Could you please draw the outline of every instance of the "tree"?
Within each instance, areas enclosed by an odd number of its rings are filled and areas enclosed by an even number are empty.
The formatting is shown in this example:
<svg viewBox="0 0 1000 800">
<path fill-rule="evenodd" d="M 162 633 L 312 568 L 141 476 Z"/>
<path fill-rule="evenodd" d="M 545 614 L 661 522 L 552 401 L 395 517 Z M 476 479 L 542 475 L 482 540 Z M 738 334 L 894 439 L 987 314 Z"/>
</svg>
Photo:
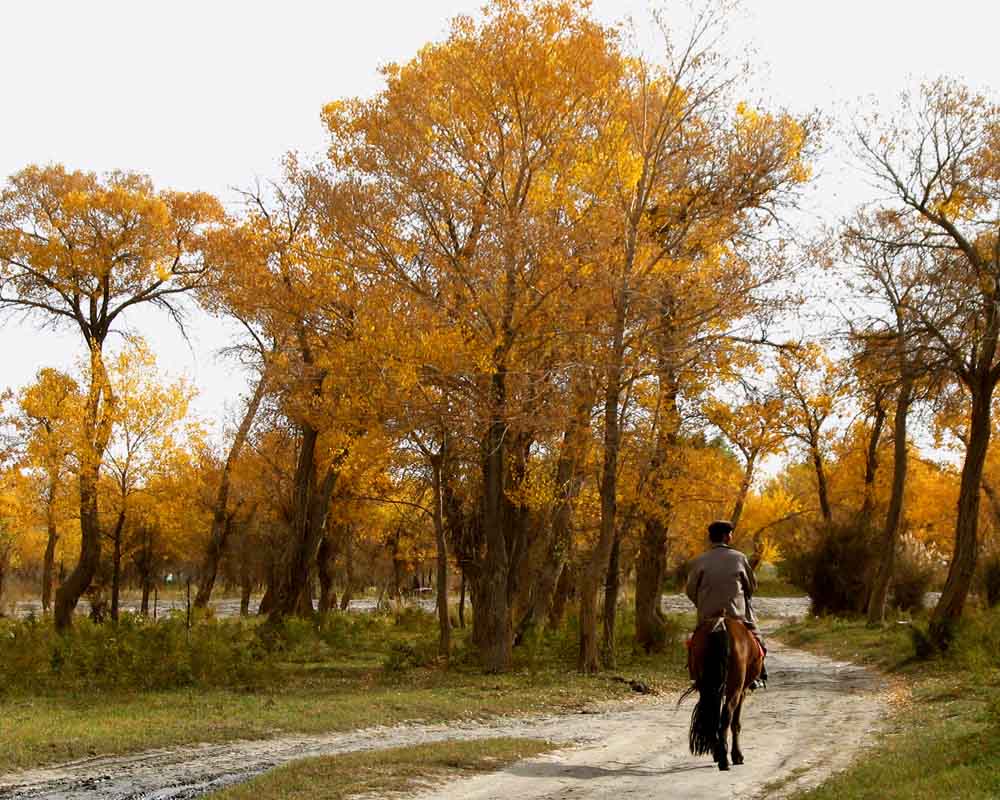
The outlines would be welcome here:
<svg viewBox="0 0 1000 800">
<path fill-rule="evenodd" d="M 69 628 L 77 601 L 88 588 L 100 562 L 101 534 L 98 493 L 99 477 L 115 416 L 116 398 L 108 378 L 103 356 L 105 341 L 130 310 L 145 306 L 163 309 L 177 321 L 183 320 L 179 297 L 206 282 L 208 274 L 202 257 L 205 242 L 224 217 L 219 203 L 208 194 L 156 191 L 147 176 L 117 171 L 99 179 L 94 173 L 69 172 L 60 166 L 39 167 L 31 166 L 11 177 L 0 195 L 0 310 L 30 314 L 47 326 L 70 325 L 79 331 L 88 350 L 88 387 L 84 406 L 82 443 L 78 453 L 81 550 L 78 563 L 56 593 L 55 620 L 58 629 Z"/>
<path fill-rule="evenodd" d="M 949 367 L 969 395 L 968 445 L 963 466 L 956 524 L 954 552 L 944 590 L 931 619 L 930 633 L 937 646 L 947 647 L 956 621 L 962 614 L 971 585 L 977 560 L 980 484 L 990 437 L 992 397 L 1000 375 L 1000 307 L 997 300 L 1000 275 L 1000 105 L 989 96 L 975 93 L 956 82 L 943 79 L 923 86 L 916 96 L 904 94 L 898 114 L 888 121 L 873 120 L 857 134 L 861 157 L 880 185 L 891 193 L 909 246 L 927 256 L 922 282 L 927 289 L 921 303 L 910 308 L 925 336 L 932 340 L 931 351 L 947 360 Z"/>
<path fill-rule="evenodd" d="M 430 370 L 443 379 L 463 381 L 471 391 L 480 447 L 476 530 L 481 532 L 483 545 L 473 586 L 476 610 L 474 636 L 488 671 L 504 671 L 510 663 L 513 631 L 511 604 L 526 532 L 524 510 L 510 506 L 507 490 L 520 471 L 519 461 L 535 434 L 529 421 L 546 415 L 519 403 L 542 376 L 554 322 L 548 311 L 583 267 L 584 257 L 573 252 L 574 224 L 590 207 L 573 192 L 581 172 L 589 172 L 594 145 L 602 130 L 613 61 L 609 33 L 583 13 L 581 5 L 563 0 L 530 4 L 498 1 L 487 6 L 482 19 L 456 18 L 446 42 L 427 46 L 408 64 L 385 69 L 386 89 L 371 100 L 329 104 L 324 115 L 332 135 L 331 157 L 337 169 L 351 176 L 358 190 L 351 229 L 372 269 L 438 318 L 438 326 L 456 331 L 467 358 L 465 376 Z"/>
<path fill-rule="evenodd" d="M 928 350 L 913 309 L 930 301 L 923 280 L 922 255 L 907 246 L 908 233 L 894 212 L 877 210 L 870 213 L 859 212 L 843 230 L 842 253 L 855 272 L 869 311 L 853 334 L 860 349 L 857 360 L 859 371 L 869 376 L 874 392 L 886 402 L 892 400 L 893 464 L 891 492 L 882 532 L 876 570 L 870 589 L 867 611 L 870 624 L 880 624 L 884 621 L 887 598 L 892 579 L 902 520 L 908 461 L 907 423 L 911 406 L 914 402 L 918 380 L 931 378 L 944 367 Z M 872 510 L 872 490 L 866 491 L 862 513 L 865 517 Z M 874 459 L 877 443 L 874 439 L 867 458 L 870 465 Z M 880 407 L 881 421 L 888 412 Z"/>
<path fill-rule="evenodd" d="M 43 507 L 46 542 L 43 560 L 41 598 L 43 610 L 48 613 L 51 604 L 56 547 L 60 537 L 60 528 L 68 522 L 67 506 L 72 498 L 70 485 L 76 468 L 75 455 L 79 446 L 83 406 L 83 399 L 77 382 L 73 377 L 52 368 L 43 368 L 37 372 L 35 382 L 20 392 L 12 421 L 19 442 L 20 466 L 31 472 L 37 471 L 44 485 L 40 493 Z"/>
<path fill-rule="evenodd" d="M 113 622 L 118 620 L 123 557 L 131 506 L 137 493 L 146 491 L 148 484 L 164 465 L 175 461 L 170 452 L 181 447 L 191 434 L 185 425 L 189 404 L 195 393 L 185 379 L 166 384 L 157 371 L 156 358 L 142 339 L 134 338 L 129 345 L 112 360 L 108 368 L 108 375 L 116 399 L 115 416 L 105 458 L 105 467 L 113 486 L 113 499 L 107 506 L 114 511 L 114 522 L 105 533 L 112 546 L 112 575 L 110 615 Z"/>
<path fill-rule="evenodd" d="M 784 349 L 779 353 L 777 384 L 779 390 L 786 399 L 783 427 L 786 436 L 799 442 L 805 449 L 814 472 L 819 509 L 824 522 L 829 523 L 833 517 L 826 463 L 827 443 L 824 429 L 835 417 L 838 402 L 846 395 L 850 376 L 831 361 L 818 345 L 808 344 Z"/>
</svg>

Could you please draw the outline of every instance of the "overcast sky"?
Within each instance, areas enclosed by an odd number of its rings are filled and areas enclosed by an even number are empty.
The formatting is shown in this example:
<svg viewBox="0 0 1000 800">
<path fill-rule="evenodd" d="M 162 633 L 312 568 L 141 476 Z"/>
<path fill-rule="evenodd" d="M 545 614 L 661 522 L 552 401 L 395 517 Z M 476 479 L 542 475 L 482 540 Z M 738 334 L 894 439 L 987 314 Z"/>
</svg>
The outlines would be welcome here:
<svg viewBox="0 0 1000 800">
<path fill-rule="evenodd" d="M 33 163 L 61 162 L 70 168 L 98 171 L 125 169 L 148 173 L 159 187 L 210 191 L 232 204 L 234 188 L 276 175 L 278 158 L 289 149 L 318 154 L 325 145 L 318 112 L 327 100 L 377 91 L 379 64 L 409 59 L 424 42 L 442 37 L 455 13 L 476 13 L 483 0 L 272 0 L 174 0 L 167 2 L 124 0 L 4 0 L 0 5 L 0 75 L 0 178 Z M 758 74 L 745 96 L 801 112 L 818 108 L 837 123 L 868 96 L 888 100 L 903 87 L 944 74 L 961 78 L 974 87 L 997 89 L 1000 65 L 995 33 L 1000 29 L 1000 4 L 991 0 L 839 0 L 751 0 L 733 19 L 729 47 L 735 54 L 751 43 Z M 210 320 L 194 319 L 190 346 L 163 320 L 143 316 L 131 323 L 151 339 L 165 369 L 187 373 L 203 391 L 196 408 L 216 422 L 244 389 L 240 376 L 214 358 L 226 332 Z M 41 333 L 22 323 L 8 322 L 0 330 L 4 369 L 0 386 L 21 386 L 43 365 L 70 367 L 80 349 L 78 336 Z M 866 197 L 866 186 L 835 147 L 824 157 L 807 205 L 811 218 L 833 221 Z M 631 14 L 646 41 L 653 41 L 648 2 L 636 0 L 593 0 L 594 13 L 608 22 Z M 667 3 L 666 19 L 682 26 L 688 17 L 683 3 Z"/>
</svg>

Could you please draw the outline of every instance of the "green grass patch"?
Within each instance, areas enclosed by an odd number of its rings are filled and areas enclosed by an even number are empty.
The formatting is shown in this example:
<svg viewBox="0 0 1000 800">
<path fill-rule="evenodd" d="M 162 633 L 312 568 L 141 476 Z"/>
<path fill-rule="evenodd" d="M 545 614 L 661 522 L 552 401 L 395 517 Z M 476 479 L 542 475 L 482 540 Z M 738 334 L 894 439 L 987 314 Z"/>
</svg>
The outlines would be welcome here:
<svg viewBox="0 0 1000 800">
<path fill-rule="evenodd" d="M 436 621 L 430 614 L 409 611 L 398 615 L 329 614 L 317 623 L 295 619 L 254 646 L 261 660 L 248 674 L 234 678 L 228 650 L 217 643 L 202 650 L 215 656 L 201 671 L 186 672 L 185 683 L 152 688 L 136 674 L 127 680 L 108 672 L 106 666 L 148 663 L 153 658 L 184 664 L 189 657 L 182 631 L 167 640 L 175 650 L 101 660 L 82 654 L 115 652 L 121 642 L 158 641 L 155 634 L 122 635 L 111 626 L 81 632 L 79 664 L 102 665 L 98 671 L 53 672 L 48 630 L 33 631 L 32 658 L 13 652 L 23 630 L 10 637 L 12 622 L 0 632 L 0 719 L 5 747 L 0 748 L 0 772 L 97 755 L 108 755 L 182 744 L 340 731 L 406 722 L 437 722 L 545 712 L 576 711 L 595 702 L 635 696 L 627 685 L 612 680 L 612 675 L 579 676 L 575 669 L 577 630 L 572 621 L 556 633 L 536 634 L 515 651 L 514 668 L 505 675 L 482 675 L 467 639 L 469 629 L 455 631 L 456 649 L 447 670 L 436 660 Z M 619 674 L 644 682 L 661 691 L 673 691 L 685 684 L 685 656 L 681 635 L 688 620 L 675 621 L 667 655 L 649 657 L 632 652 L 633 626 L 625 614 L 619 632 Z M 233 642 L 256 636 L 256 622 L 233 620 L 221 622 L 200 621 L 191 634 Z M 16 663 L 22 672 L 10 674 L 5 668 Z"/>
<path fill-rule="evenodd" d="M 498 770 L 509 764 L 553 749 L 554 745 L 543 741 L 519 738 L 496 738 L 473 741 L 452 741 L 307 759 L 279 767 L 243 784 L 214 793 L 209 796 L 213 800 L 337 800 L 360 795 L 383 797 L 434 781 Z"/>
<path fill-rule="evenodd" d="M 870 628 L 862 621 L 814 618 L 782 628 L 778 634 L 784 642 L 832 656 L 878 667 L 896 678 L 891 696 L 891 716 L 873 748 L 861 755 L 853 767 L 814 789 L 795 796 L 800 800 L 903 800 L 920 797 L 942 800 L 984 800 L 1000 796 L 1000 672 L 997 668 L 1000 651 L 1000 612 L 971 613 L 961 626 L 949 654 L 928 660 L 916 659 L 914 643 L 921 638 L 923 621 L 895 621 L 882 628 Z"/>
</svg>

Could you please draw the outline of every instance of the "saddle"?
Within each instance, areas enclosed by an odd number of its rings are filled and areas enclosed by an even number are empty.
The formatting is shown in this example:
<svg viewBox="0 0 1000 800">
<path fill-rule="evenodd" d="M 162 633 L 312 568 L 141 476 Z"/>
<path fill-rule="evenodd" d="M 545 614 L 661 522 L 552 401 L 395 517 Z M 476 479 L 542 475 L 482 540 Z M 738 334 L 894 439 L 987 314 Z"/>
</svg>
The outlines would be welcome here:
<svg viewBox="0 0 1000 800">
<path fill-rule="evenodd" d="M 716 617 L 711 617 L 698 624 L 696 628 L 686 639 L 687 661 L 689 676 L 692 681 L 698 681 L 705 643 L 709 635 L 723 629 L 727 619 L 737 622 L 745 627 L 745 623 L 736 617 L 728 617 L 721 615 Z M 750 633 L 763 665 L 766 653 L 760 641 L 751 629 L 747 628 L 747 632 Z"/>
</svg>

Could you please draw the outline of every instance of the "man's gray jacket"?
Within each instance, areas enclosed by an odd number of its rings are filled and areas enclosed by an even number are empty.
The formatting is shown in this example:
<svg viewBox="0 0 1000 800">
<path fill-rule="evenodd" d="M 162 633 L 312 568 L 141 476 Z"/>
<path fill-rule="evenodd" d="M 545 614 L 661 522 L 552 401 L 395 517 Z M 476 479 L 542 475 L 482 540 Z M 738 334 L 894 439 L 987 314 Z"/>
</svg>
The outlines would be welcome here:
<svg viewBox="0 0 1000 800">
<path fill-rule="evenodd" d="M 686 594 L 697 607 L 698 621 L 720 616 L 733 616 L 751 623 L 757 622 L 745 599 L 756 591 L 757 585 L 753 570 L 743 553 L 725 544 L 713 544 L 710 549 L 692 561 L 686 587 Z"/>
</svg>

